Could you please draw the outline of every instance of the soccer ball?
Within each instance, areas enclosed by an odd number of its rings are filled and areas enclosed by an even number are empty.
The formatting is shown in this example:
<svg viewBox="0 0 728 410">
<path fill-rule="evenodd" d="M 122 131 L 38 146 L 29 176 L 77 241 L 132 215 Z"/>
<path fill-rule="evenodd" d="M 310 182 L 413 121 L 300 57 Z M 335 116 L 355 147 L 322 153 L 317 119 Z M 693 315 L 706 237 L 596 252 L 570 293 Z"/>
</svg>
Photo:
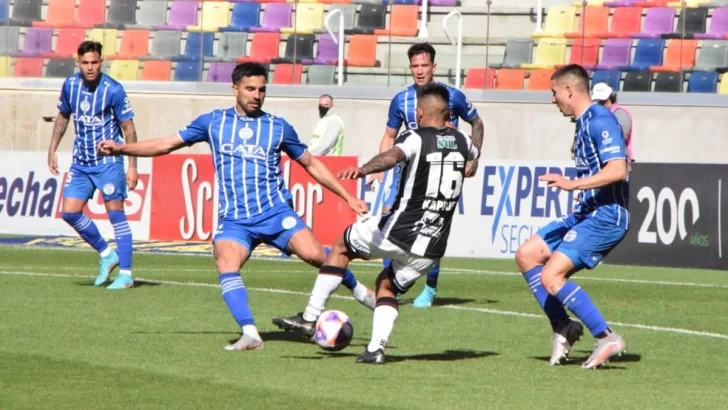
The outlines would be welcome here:
<svg viewBox="0 0 728 410">
<path fill-rule="evenodd" d="M 323 312 L 317 321 L 314 336 L 314 341 L 323 349 L 327 351 L 338 351 L 343 349 L 348 346 L 352 339 L 353 335 L 353 325 L 348 315 L 340 311 L 333 310 Z"/>
</svg>

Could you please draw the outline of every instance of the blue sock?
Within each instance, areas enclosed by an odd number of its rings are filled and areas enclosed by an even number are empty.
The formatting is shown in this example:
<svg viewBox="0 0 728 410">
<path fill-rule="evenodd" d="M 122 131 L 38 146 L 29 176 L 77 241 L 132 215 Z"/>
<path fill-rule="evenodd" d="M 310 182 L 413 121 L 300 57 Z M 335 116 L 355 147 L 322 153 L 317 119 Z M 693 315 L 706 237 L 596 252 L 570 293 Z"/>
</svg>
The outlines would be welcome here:
<svg viewBox="0 0 728 410">
<path fill-rule="evenodd" d="M 353 273 L 347 268 L 344 273 L 344 275 L 341 283 L 348 289 L 351 291 L 357 286 L 358 282 Z M 324 248 L 327 258 L 331 252 L 330 248 Z"/>
<path fill-rule="evenodd" d="M 556 298 L 577 317 L 583 323 L 588 327 L 594 337 L 596 337 L 607 330 L 608 326 L 599 311 L 582 288 L 570 281 L 566 282 L 556 295 Z"/>
<path fill-rule="evenodd" d="M 385 269 L 389 268 L 390 265 L 391 267 L 392 259 L 388 258 L 384 258 L 383 261 L 383 268 Z"/>
<path fill-rule="evenodd" d="M 220 273 L 219 278 L 222 291 L 222 295 L 232 315 L 236 321 L 241 327 L 247 325 L 255 325 L 253 315 L 248 303 L 248 296 L 247 291 L 244 285 L 239 272 Z"/>
<path fill-rule="evenodd" d="M 427 275 L 426 285 L 431 288 L 436 289 L 437 287 L 438 278 L 440 271 L 440 262 L 438 259 L 433 265 L 429 271 Z"/>
<path fill-rule="evenodd" d="M 120 273 L 131 275 L 132 259 L 132 233 L 130 228 L 124 211 L 108 211 L 109 219 L 113 227 L 115 234 L 117 248 L 117 252 L 119 256 L 119 263 Z"/>
<path fill-rule="evenodd" d="M 109 247 L 107 243 L 100 234 L 97 227 L 94 222 L 83 213 L 70 213 L 62 212 L 61 215 L 62 219 L 74 228 L 85 241 L 97 251 L 101 252 L 105 250 Z"/>
<path fill-rule="evenodd" d="M 569 319 L 568 315 L 561 302 L 555 297 L 549 294 L 541 282 L 541 272 L 543 269 L 543 265 L 540 265 L 526 272 L 523 276 L 539 304 L 546 314 L 551 323 L 552 327 L 554 327 L 559 323 Z"/>
</svg>

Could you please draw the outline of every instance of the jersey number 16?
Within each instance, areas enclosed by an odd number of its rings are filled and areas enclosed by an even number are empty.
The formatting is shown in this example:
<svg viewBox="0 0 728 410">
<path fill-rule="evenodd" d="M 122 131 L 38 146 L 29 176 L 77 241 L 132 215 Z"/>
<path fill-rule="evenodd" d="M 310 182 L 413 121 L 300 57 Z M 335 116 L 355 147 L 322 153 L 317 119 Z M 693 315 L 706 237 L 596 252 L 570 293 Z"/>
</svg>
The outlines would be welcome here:
<svg viewBox="0 0 728 410">
<path fill-rule="evenodd" d="M 460 194 L 462 188 L 463 178 L 463 172 L 461 170 L 465 164 L 465 159 L 460 152 L 455 151 L 448 154 L 443 158 L 443 153 L 439 152 L 431 153 L 426 156 L 426 160 L 429 164 L 428 179 L 426 194 L 426 198 L 451 200 L 456 199 Z"/>
</svg>

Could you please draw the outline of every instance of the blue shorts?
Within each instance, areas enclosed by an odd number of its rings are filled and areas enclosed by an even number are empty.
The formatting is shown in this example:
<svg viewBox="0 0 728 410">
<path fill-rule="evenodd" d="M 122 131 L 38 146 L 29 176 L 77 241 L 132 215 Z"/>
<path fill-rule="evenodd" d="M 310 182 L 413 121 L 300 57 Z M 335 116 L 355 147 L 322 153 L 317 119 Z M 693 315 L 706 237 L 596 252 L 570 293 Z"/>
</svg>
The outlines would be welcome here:
<svg viewBox="0 0 728 410">
<path fill-rule="evenodd" d="M 251 252 L 261 243 L 273 246 L 284 253 L 288 254 L 287 246 L 291 238 L 295 233 L 308 228 L 295 211 L 290 206 L 280 206 L 270 210 L 259 217 L 233 220 L 234 219 L 223 219 L 219 221 L 217 230 L 212 243 L 219 240 L 229 240 L 239 243 Z"/>
<path fill-rule="evenodd" d="M 391 169 L 393 175 L 391 184 L 390 184 L 388 189 L 385 193 L 385 197 L 382 204 L 383 207 L 390 207 L 394 204 L 398 191 L 398 186 L 401 173 L 401 169 L 399 165 L 398 165 Z"/>
<path fill-rule="evenodd" d="M 609 252 L 619 244 L 626 234 L 626 229 L 616 223 L 617 219 L 615 214 L 609 209 L 600 210 L 579 218 L 572 213 L 541 228 L 537 233 L 547 244 L 551 252 L 558 251 L 566 255 L 572 262 L 577 270 L 585 268 L 591 269 L 604 259 Z"/>
<path fill-rule="evenodd" d="M 105 202 L 116 200 L 122 200 L 127 198 L 126 173 L 122 162 L 117 162 L 94 166 L 83 166 L 76 164 L 72 164 L 65 181 L 63 191 L 63 196 L 69 198 L 73 198 L 85 200 L 92 198 L 95 190 L 99 188 Z"/>
</svg>

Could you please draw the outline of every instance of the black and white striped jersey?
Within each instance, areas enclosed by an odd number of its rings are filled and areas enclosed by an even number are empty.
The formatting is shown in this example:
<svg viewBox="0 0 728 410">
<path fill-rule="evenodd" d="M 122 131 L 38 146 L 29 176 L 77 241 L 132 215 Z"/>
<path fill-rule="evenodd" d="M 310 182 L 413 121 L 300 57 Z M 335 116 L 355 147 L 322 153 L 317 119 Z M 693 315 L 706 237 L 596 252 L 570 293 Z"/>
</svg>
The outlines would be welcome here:
<svg viewBox="0 0 728 410">
<path fill-rule="evenodd" d="M 453 215 L 461 193 L 466 161 L 476 159 L 479 153 L 469 137 L 456 129 L 447 127 L 441 129 L 429 127 L 401 132 L 394 145 L 405 153 L 406 158 L 401 165 L 401 172 L 397 195 L 391 211 L 380 219 L 379 228 L 388 239 L 403 249 L 415 255 L 435 259 L 441 258 L 445 253 Z"/>
</svg>

